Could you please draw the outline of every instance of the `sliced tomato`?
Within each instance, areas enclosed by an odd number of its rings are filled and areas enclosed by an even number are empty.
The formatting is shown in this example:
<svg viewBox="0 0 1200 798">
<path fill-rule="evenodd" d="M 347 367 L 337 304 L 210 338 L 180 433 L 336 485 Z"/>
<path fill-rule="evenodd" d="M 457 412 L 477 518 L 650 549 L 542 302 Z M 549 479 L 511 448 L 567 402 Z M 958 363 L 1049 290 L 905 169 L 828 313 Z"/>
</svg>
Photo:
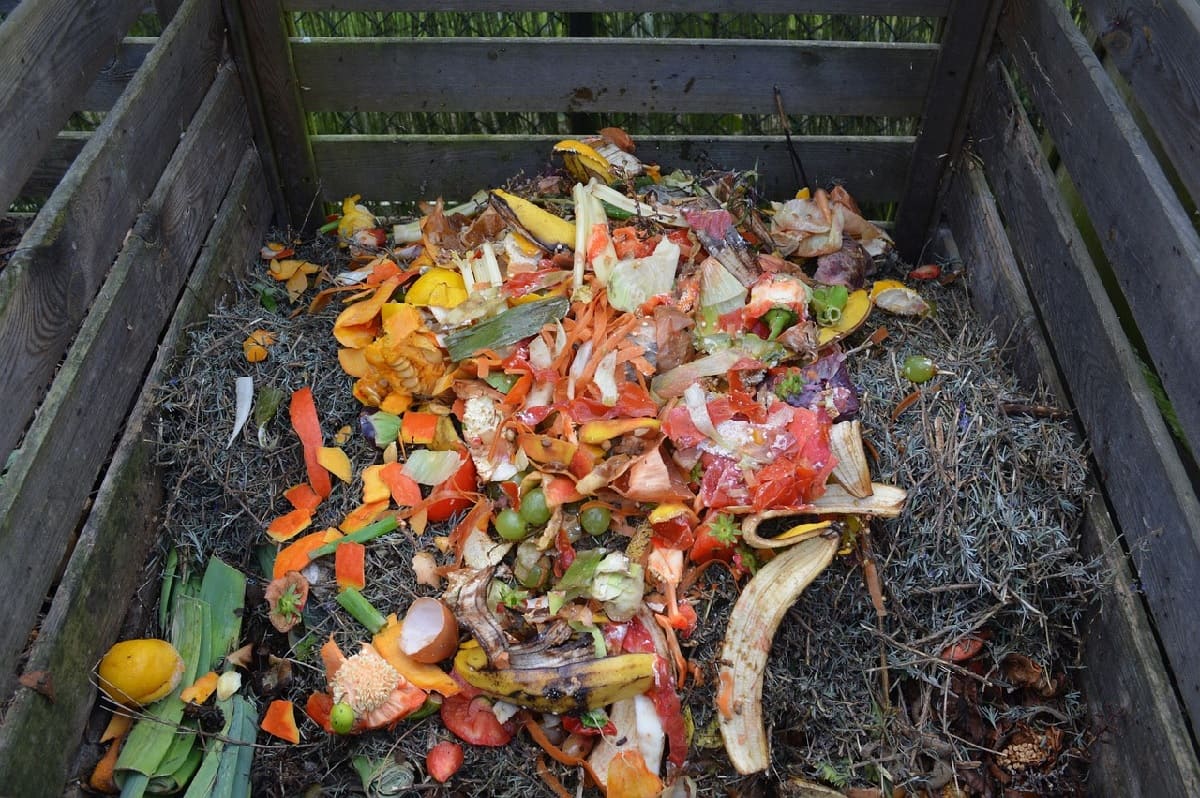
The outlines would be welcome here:
<svg viewBox="0 0 1200 798">
<path fill-rule="evenodd" d="M 613 736 L 617 734 L 617 729 L 614 722 L 609 720 L 603 727 L 599 728 L 592 726 L 585 726 L 579 718 L 569 715 L 564 715 L 561 719 L 562 728 L 569 733 L 587 736 Z"/>
<path fill-rule="evenodd" d="M 655 417 L 658 413 L 658 407 L 650 397 L 648 391 L 636 382 L 622 382 L 618 388 L 618 398 L 615 405 L 609 406 L 589 397 L 579 397 L 567 403 L 561 408 L 576 422 L 581 424 L 589 421 L 622 418 L 646 418 Z"/>
<path fill-rule="evenodd" d="M 468 495 L 476 489 L 476 471 L 472 458 L 466 455 L 463 463 L 453 475 L 434 490 L 434 495 L 445 497 L 430 504 L 426 514 L 430 521 L 438 522 L 447 520 L 456 513 L 466 510 L 474 504 Z"/>
<path fill-rule="evenodd" d="M 737 537 L 735 524 L 727 515 L 722 521 L 720 513 L 711 513 L 696 530 L 694 542 L 689 552 L 689 559 L 697 565 L 714 559 L 730 562 L 735 552 Z"/>
<path fill-rule="evenodd" d="M 461 745 L 452 741 L 445 740 L 438 743 L 430 749 L 426 756 L 426 763 L 427 771 L 432 778 L 440 783 L 445 783 L 460 769 L 464 761 L 464 752 Z"/>
<path fill-rule="evenodd" d="M 484 697 L 467 698 L 460 694 L 444 698 L 440 711 L 442 720 L 447 729 L 468 744 L 491 747 L 499 747 L 509 744 L 515 733 L 515 725 L 511 719 L 502 725 L 492 711 L 492 702 Z"/>
</svg>

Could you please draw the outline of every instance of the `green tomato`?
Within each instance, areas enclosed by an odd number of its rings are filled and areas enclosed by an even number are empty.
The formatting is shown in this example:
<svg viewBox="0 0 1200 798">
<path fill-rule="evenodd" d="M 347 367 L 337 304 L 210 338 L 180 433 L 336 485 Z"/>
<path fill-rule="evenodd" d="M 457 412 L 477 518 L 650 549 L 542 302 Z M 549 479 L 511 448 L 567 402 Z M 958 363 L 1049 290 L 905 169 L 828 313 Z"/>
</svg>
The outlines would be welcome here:
<svg viewBox="0 0 1200 798">
<path fill-rule="evenodd" d="M 920 384 L 929 381 L 937 372 L 937 367 L 929 357 L 921 355 L 912 355 L 905 359 L 902 368 L 902 372 L 905 378 L 914 383 Z"/>
<path fill-rule="evenodd" d="M 506 508 L 496 515 L 494 526 L 497 532 L 504 540 L 517 541 L 524 539 L 528 530 L 528 525 L 525 519 L 516 511 L 510 508 Z"/>
<path fill-rule="evenodd" d="M 552 513 L 547 503 L 544 492 L 540 487 L 528 492 L 521 500 L 519 515 L 532 526 L 539 526 L 546 524 L 550 518 Z"/>
<path fill-rule="evenodd" d="M 348 703 L 343 702 L 335 705 L 330 712 L 330 723 L 331 727 L 335 733 L 344 735 L 350 733 L 354 725 L 356 718 L 354 710 Z"/>
<path fill-rule="evenodd" d="M 580 512 L 579 521 L 583 529 L 593 536 L 601 535 L 608 530 L 611 520 L 611 513 L 607 507 L 593 505 L 585 508 Z"/>
</svg>

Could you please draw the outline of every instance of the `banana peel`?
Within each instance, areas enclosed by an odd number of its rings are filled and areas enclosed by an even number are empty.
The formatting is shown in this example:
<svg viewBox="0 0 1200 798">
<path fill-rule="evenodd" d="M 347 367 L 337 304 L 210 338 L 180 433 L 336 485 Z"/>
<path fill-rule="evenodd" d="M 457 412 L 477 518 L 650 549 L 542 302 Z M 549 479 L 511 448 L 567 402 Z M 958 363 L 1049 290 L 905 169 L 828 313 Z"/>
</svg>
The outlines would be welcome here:
<svg viewBox="0 0 1200 798">
<path fill-rule="evenodd" d="M 505 219 L 514 224 L 528 237 L 545 250 L 552 251 L 558 247 L 570 249 L 575 246 L 576 230 L 574 223 L 561 218 L 539 207 L 532 202 L 499 189 L 495 189 L 491 191 L 492 204 Z"/>
<path fill-rule="evenodd" d="M 562 155 L 568 173 L 580 183 L 587 183 L 593 177 L 610 185 L 616 177 L 610 161 L 592 147 L 578 140 L 562 140 L 554 146 L 553 151 Z"/>
<path fill-rule="evenodd" d="M 605 706 L 622 699 L 642 694 L 652 686 L 655 654 L 636 653 L 572 662 L 554 667 L 489 669 L 487 654 L 473 640 L 461 646 L 454 662 L 454 669 L 462 679 L 488 696 L 532 710 L 557 714 L 590 710 Z"/>
<path fill-rule="evenodd" d="M 831 562 L 839 546 L 839 536 L 831 535 L 808 539 L 785 550 L 760 569 L 740 595 L 731 614 L 720 657 L 718 673 L 717 718 L 731 763 L 739 774 L 748 775 L 767 769 L 770 763 L 768 745 L 762 714 L 762 690 L 766 662 L 776 630 L 788 610 L 805 589 Z"/>
</svg>

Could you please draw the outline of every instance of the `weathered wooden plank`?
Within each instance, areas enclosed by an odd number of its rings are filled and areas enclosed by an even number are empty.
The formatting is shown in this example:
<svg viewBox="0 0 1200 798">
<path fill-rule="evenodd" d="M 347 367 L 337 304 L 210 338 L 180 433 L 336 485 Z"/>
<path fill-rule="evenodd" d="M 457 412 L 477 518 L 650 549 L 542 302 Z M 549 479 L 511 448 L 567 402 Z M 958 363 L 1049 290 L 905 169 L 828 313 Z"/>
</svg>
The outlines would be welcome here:
<svg viewBox="0 0 1200 798">
<path fill-rule="evenodd" d="M 979 167 L 968 159 L 962 159 L 950 180 L 945 209 L 949 227 L 967 270 L 969 290 L 974 308 L 989 324 L 998 341 L 1002 342 L 1006 359 L 1024 386 L 1046 386 L 1066 404 L 1068 394 L 1059 380 L 1057 368 L 1032 304 L 993 198 Z"/>
<path fill-rule="evenodd" d="M 344 11 L 521 12 L 526 11 L 595 12 L 721 13 L 771 14 L 780 13 L 802 14 L 813 13 L 924 16 L 946 16 L 951 0 L 801 0 L 795 3 L 784 0 L 623 0 L 617 3 L 606 0 L 566 0 L 551 4 L 544 0 L 445 0 L 441 2 L 425 0 L 285 0 L 284 7 L 293 11 Z"/>
<path fill-rule="evenodd" d="M 53 142 L 20 191 L 18 197 L 26 199 L 44 199 L 50 196 L 68 170 L 91 136 L 91 132 L 73 131 L 63 131 L 56 135 Z"/>
<path fill-rule="evenodd" d="M 936 209 L 946 168 L 953 162 L 962 143 L 976 79 L 983 67 L 990 49 L 1001 4 L 1000 0 L 960 0 L 953 5 L 945 26 L 938 58 L 926 96 L 913 156 L 909 163 L 905 193 L 896 213 L 896 245 L 902 256 L 912 262 L 918 262 L 930 230 L 936 220 Z"/>
<path fill-rule="evenodd" d="M 254 96 L 247 95 L 259 137 L 266 145 L 264 152 L 273 159 L 273 166 L 265 170 L 268 176 L 278 180 L 287 211 L 287 220 L 296 230 L 312 230 L 323 220 L 319 208 L 314 207 L 318 186 L 300 88 L 292 62 L 283 13 L 277 0 L 224 0 L 232 31 L 231 41 L 239 68 L 253 76 L 257 90 Z"/>
<path fill-rule="evenodd" d="M 89 141 L 23 238 L 21 249 L 0 274 L 0 383 L 6 387 L 6 412 L 0 415 L 0 459 L 7 457 L 20 438 L 91 301 L 99 287 L 144 199 L 149 195 L 205 93 L 221 54 L 223 23 L 218 5 L 210 0 L 187 0 L 125 93 Z"/>
<path fill-rule="evenodd" d="M 1189 0 L 1126 0 L 1116 7 L 1108 0 L 1083 0 L 1088 18 L 1113 63 L 1135 92 L 1136 101 L 1151 123 L 1174 168 L 1194 201 L 1200 202 L 1200 126 L 1194 124 L 1200 113 L 1200 6 Z"/>
<path fill-rule="evenodd" d="M 483 37 L 434 39 L 292 39 L 292 52 L 307 111 L 462 111 L 724 113 L 776 114 L 773 84 L 780 84 L 791 114 L 904 116 L 919 114 L 938 49 L 937 45 L 843 42 L 702 40 L 569 39 L 555 38 L 516 39 Z M 369 82 L 355 77 L 370 74 Z"/>
<path fill-rule="evenodd" d="M 1191 344 L 1190 333 L 1200 315 L 1200 238 L 1121 98 L 1061 3 L 1050 0 L 1011 0 L 997 28 L 1013 56 L 1087 211 L 1193 452 L 1200 451 L 1200 349 Z"/>
<path fill-rule="evenodd" d="M 80 3 L 73 0 L 45 0 L 41 2 L 24 2 L 14 8 L 0 27 L 0 76 L 0 119 L 7 120 L 0 127 L 0 208 L 8 208 L 55 135 L 76 108 L 98 70 L 110 59 L 141 8 L 139 0 L 105 3 Z"/>
<path fill-rule="evenodd" d="M 1098 489 L 1085 516 L 1079 536 L 1086 556 L 1099 557 L 1111 579 L 1087 625 L 1082 685 L 1100 733 L 1092 746 L 1089 784 L 1093 795 L 1183 798 L 1200 794 L 1200 766 L 1190 744 L 1186 721 L 1165 669 L 1150 621 L 1142 604 L 1112 522 Z M 1028 293 L 993 198 L 979 169 L 963 168 L 952 179 L 945 205 L 947 219 L 968 271 L 968 285 L 976 310 L 990 323 L 999 340 L 1008 342 L 1004 353 L 1023 384 L 1029 387 L 1045 385 L 1064 408 L 1071 405 Z"/>
<path fill-rule="evenodd" d="M 11 687 L 14 666 L 71 537 L 112 442 L 124 422 L 159 337 L 187 277 L 187 268 L 205 235 L 250 139 L 241 92 L 231 65 L 221 71 L 144 208 L 125 247 L 89 311 L 0 489 L 0 584 L 23 586 L 6 601 L 5 624 L 0 625 L 0 696 Z"/>
<path fill-rule="evenodd" d="M 121 43 L 115 55 L 98 72 L 93 82 L 75 110 L 86 111 L 108 111 L 115 103 L 147 56 L 156 41 L 156 37 L 126 37 Z"/>
<path fill-rule="evenodd" d="M 481 188 L 500 185 L 519 173 L 534 174 L 551 167 L 550 151 L 557 136 L 472 136 L 408 137 L 386 136 L 314 136 L 313 149 L 322 179 L 323 200 L 335 201 L 354 193 L 362 193 L 370 200 L 409 201 L 439 196 L 462 199 Z M 903 185 L 904 166 L 912 149 L 911 137 L 793 137 L 797 149 L 818 185 L 846 181 L 848 190 L 861 202 L 887 202 L 897 200 Z M 665 136 L 638 137 L 638 156 L 646 161 L 660 163 L 665 169 L 711 167 L 733 169 L 757 168 L 766 197 L 791 197 L 796 188 L 783 137 L 752 136 L 696 138 Z"/>
<path fill-rule="evenodd" d="M 1200 719 L 1200 637 L 1195 634 L 1192 609 L 1200 602 L 1200 505 L 1132 350 L 1076 228 L 1057 193 L 1056 184 L 1023 111 L 999 64 L 994 63 L 972 120 L 972 134 L 988 178 L 1006 220 L 1014 251 L 1026 265 L 1025 277 L 1052 342 L 1123 535 L 1128 542 L 1141 585 L 1189 716 Z"/>
<path fill-rule="evenodd" d="M 142 575 L 140 566 L 159 531 L 162 481 L 155 465 L 152 424 L 157 387 L 166 376 L 171 360 L 184 352 L 188 327 L 201 320 L 228 286 L 228 278 L 253 261 L 271 212 L 256 151 L 247 148 L 192 273 L 117 447 L 25 669 L 53 673 L 56 699 L 52 704 L 30 689 L 18 690 L 0 726 L 0 772 L 7 774 L 3 791 L 17 796 L 60 795 L 96 693 L 89 679 L 93 665 L 115 639 L 122 618 L 119 610 L 136 591 Z"/>
</svg>

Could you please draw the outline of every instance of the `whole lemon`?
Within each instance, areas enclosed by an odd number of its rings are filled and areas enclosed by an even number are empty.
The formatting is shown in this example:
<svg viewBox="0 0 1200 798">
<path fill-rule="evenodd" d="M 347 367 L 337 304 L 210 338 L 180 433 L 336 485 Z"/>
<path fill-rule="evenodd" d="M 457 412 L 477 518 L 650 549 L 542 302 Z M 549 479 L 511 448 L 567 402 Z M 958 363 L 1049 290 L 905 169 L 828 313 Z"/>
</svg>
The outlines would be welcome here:
<svg viewBox="0 0 1200 798">
<path fill-rule="evenodd" d="M 127 706 L 140 706 L 152 703 L 170 694 L 178 684 L 184 671 L 184 661 L 176 649 L 166 641 L 158 639 L 132 639 L 118 642 L 111 647 L 99 663 L 98 674 L 100 687 L 111 700 Z"/>
</svg>

